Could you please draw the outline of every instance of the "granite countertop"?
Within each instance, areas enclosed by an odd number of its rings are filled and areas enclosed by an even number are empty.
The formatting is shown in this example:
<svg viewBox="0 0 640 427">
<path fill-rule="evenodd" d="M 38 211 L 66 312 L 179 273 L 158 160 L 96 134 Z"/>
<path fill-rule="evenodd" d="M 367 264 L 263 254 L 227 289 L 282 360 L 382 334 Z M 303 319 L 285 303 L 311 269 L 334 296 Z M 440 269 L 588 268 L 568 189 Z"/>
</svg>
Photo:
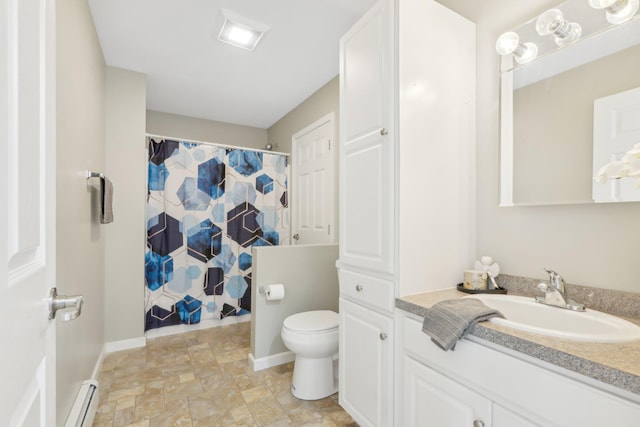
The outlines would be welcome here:
<svg viewBox="0 0 640 427">
<path fill-rule="evenodd" d="M 475 327 L 471 335 L 512 350 L 569 370 L 612 386 L 640 395 L 640 341 L 621 344 L 599 343 L 588 343 L 550 337 L 522 331 L 488 322 L 481 322 Z M 441 300 L 470 296 L 453 288 L 400 297 L 396 299 L 396 307 L 403 310 L 424 317 L 425 310 Z M 638 319 L 627 319 L 638 323 Z"/>
</svg>

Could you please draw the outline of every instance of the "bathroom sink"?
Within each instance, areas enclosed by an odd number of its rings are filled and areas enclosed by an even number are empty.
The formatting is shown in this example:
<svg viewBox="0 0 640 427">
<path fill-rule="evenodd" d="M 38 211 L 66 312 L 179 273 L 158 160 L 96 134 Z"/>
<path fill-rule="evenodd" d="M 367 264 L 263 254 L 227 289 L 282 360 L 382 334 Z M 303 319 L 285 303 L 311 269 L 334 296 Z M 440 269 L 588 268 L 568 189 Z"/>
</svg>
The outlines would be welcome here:
<svg viewBox="0 0 640 427">
<path fill-rule="evenodd" d="M 584 312 L 579 312 L 553 307 L 535 302 L 533 298 L 529 297 L 485 294 L 480 294 L 467 297 L 480 299 L 484 304 L 501 312 L 506 318 L 491 318 L 490 322 L 520 330 L 569 340 L 608 343 L 620 343 L 640 340 L 640 327 L 630 322 L 612 315 L 589 309 Z"/>
</svg>

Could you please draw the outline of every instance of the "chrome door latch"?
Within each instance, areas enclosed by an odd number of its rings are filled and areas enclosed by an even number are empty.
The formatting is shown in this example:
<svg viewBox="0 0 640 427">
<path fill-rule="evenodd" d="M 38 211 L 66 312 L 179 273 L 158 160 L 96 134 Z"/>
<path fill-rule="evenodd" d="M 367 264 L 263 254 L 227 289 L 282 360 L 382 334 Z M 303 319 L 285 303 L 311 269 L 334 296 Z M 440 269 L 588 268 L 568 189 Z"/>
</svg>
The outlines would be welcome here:
<svg viewBox="0 0 640 427">
<path fill-rule="evenodd" d="M 61 313 L 62 316 L 61 321 L 70 321 L 75 319 L 80 316 L 84 298 L 82 295 L 71 295 L 69 296 L 57 294 L 57 289 L 54 287 L 50 289 L 48 301 L 49 313 L 49 319 L 55 319 L 58 310 L 71 309 Z"/>
</svg>

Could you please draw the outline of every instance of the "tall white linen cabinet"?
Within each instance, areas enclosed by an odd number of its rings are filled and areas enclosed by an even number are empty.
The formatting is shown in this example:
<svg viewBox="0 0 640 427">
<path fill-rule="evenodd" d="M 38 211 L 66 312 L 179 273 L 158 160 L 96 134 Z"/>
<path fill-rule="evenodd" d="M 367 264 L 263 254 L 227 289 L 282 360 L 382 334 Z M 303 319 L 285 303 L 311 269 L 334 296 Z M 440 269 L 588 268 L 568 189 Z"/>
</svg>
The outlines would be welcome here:
<svg viewBox="0 0 640 427">
<path fill-rule="evenodd" d="M 341 38 L 340 48 L 340 255 L 337 263 L 340 285 L 340 403 L 360 426 L 392 426 L 394 422 L 394 366 L 395 341 L 393 311 L 396 297 L 424 291 L 455 286 L 462 278 L 462 271 L 472 265 L 475 245 L 475 25 L 434 0 L 380 0 Z"/>
</svg>

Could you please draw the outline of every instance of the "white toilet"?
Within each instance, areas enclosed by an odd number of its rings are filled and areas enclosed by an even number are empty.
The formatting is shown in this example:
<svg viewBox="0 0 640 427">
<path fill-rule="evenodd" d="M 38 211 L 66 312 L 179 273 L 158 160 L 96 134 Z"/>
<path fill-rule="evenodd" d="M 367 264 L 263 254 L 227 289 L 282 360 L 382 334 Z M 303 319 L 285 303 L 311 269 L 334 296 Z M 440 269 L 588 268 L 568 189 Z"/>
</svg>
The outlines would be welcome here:
<svg viewBox="0 0 640 427">
<path fill-rule="evenodd" d="M 315 400 L 324 398 L 337 392 L 338 388 L 337 371 L 334 367 L 334 359 L 337 364 L 339 317 L 337 313 L 327 310 L 318 310 L 299 313 L 287 317 L 284 321 L 281 336 L 286 347 L 296 355 L 294 367 L 291 391 L 294 396 L 303 400 Z"/>
</svg>

